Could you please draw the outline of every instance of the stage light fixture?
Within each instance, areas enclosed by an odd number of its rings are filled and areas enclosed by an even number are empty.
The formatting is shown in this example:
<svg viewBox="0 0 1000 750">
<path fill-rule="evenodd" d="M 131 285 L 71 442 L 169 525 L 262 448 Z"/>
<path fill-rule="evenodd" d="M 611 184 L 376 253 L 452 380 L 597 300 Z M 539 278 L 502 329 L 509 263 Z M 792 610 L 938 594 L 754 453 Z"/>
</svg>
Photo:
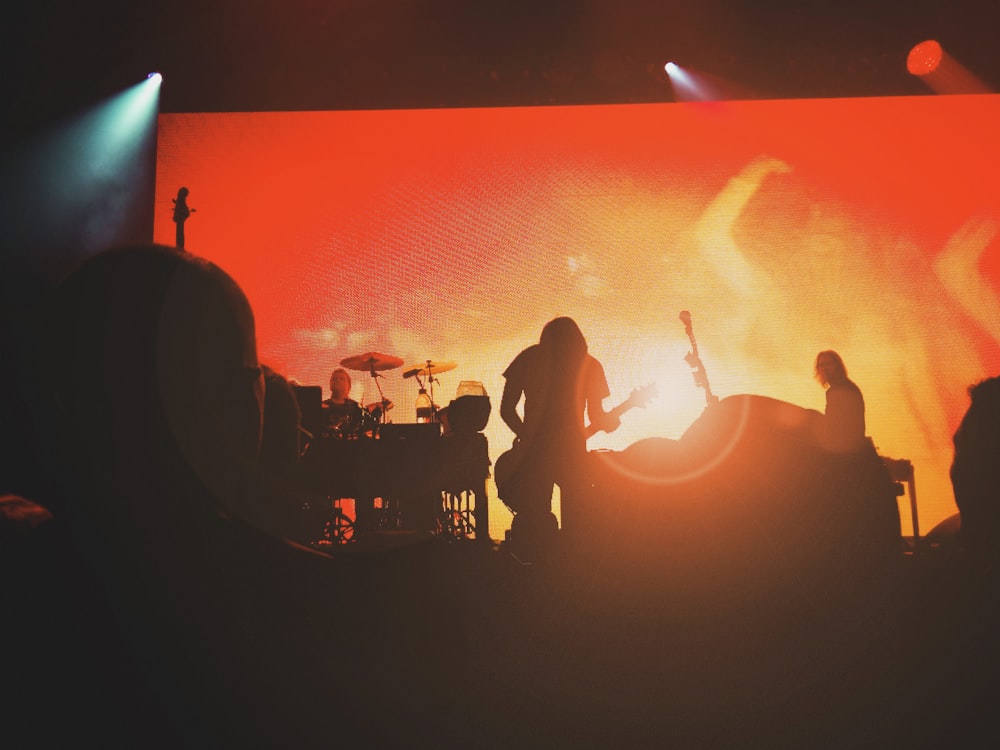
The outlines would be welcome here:
<svg viewBox="0 0 1000 750">
<path fill-rule="evenodd" d="M 935 40 L 927 40 L 916 45 L 911 49 L 907 58 L 907 68 L 910 73 L 916 76 L 923 76 L 928 75 L 938 68 L 941 62 L 943 53 L 941 45 Z"/>
<path fill-rule="evenodd" d="M 906 64 L 908 72 L 919 78 L 938 94 L 958 94 L 991 93 L 990 89 L 945 50 L 937 40 L 926 40 L 912 47 L 908 55 Z"/>
<path fill-rule="evenodd" d="M 151 71 L 147 76 L 147 80 L 151 80 L 155 83 L 160 83 L 162 80 L 162 75 L 156 71 Z"/>
</svg>

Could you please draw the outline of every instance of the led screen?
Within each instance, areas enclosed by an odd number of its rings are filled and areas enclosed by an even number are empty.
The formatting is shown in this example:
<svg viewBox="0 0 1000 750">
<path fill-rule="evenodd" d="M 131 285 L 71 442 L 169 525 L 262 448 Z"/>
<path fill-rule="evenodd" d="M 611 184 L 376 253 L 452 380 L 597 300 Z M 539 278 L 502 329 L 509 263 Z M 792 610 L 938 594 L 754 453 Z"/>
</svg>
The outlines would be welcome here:
<svg viewBox="0 0 1000 750">
<path fill-rule="evenodd" d="M 608 375 L 612 407 L 638 387 L 654 382 L 658 397 L 625 415 L 619 431 L 590 438 L 589 449 L 619 451 L 646 437 L 678 438 L 707 405 L 684 356 L 692 349 L 678 312 L 691 311 L 694 335 L 714 395 L 761 394 L 822 411 L 825 394 L 812 375 L 816 352 L 835 348 L 866 396 L 868 433 L 882 455 L 914 462 L 922 533 L 956 511 L 948 475 L 952 434 L 968 403 L 967 386 L 1000 370 L 998 141 L 1000 97 L 970 96 L 442 110 L 164 114 L 159 117 L 154 240 L 174 245 L 173 200 L 181 186 L 189 188 L 186 248 L 223 266 L 243 287 L 255 308 L 260 359 L 299 384 L 328 387 L 330 372 L 345 358 L 373 351 L 401 359 L 405 365 L 377 374 L 354 371 L 353 397 L 369 404 L 383 394 L 393 402 L 390 420 L 414 423 L 418 379 L 402 377 L 408 367 L 429 360 L 457 365 L 428 383 L 435 403 L 446 407 L 462 381 L 482 382 L 494 407 L 485 431 L 494 461 L 513 439 L 498 414 L 504 367 L 558 314 L 575 317 Z M 491 506 L 490 536 L 500 539 L 512 516 L 496 501 Z M 904 533 L 912 527 L 908 503 L 900 499 Z"/>
</svg>

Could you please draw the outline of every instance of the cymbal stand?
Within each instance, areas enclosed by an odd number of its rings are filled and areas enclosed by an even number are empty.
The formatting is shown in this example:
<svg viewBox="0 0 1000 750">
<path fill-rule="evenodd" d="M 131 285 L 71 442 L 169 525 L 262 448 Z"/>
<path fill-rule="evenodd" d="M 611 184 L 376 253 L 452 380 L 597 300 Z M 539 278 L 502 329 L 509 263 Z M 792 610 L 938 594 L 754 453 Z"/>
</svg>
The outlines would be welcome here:
<svg viewBox="0 0 1000 750">
<path fill-rule="evenodd" d="M 370 376 L 374 381 L 379 395 L 381 407 L 381 414 L 379 418 L 380 423 L 384 423 L 387 410 L 386 405 L 388 400 L 385 397 L 378 379 L 382 376 L 376 370 L 373 361 L 370 366 Z"/>
</svg>

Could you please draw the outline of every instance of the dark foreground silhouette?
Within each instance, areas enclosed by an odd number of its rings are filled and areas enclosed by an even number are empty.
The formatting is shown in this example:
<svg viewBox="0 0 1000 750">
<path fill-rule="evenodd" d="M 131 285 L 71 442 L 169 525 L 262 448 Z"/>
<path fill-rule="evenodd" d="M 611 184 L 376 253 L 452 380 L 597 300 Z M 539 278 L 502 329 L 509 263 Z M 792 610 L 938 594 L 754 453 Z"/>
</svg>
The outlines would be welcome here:
<svg viewBox="0 0 1000 750">
<path fill-rule="evenodd" d="M 809 413 L 759 396 L 723 399 L 676 441 L 649 439 L 619 453 L 594 453 L 590 489 L 577 497 L 579 526 L 570 537 L 555 532 L 543 548 L 518 550 L 425 535 L 381 537 L 320 554 L 277 535 L 246 498 L 275 479 L 259 477 L 260 396 L 252 313 L 241 291 L 222 271 L 187 254 L 162 248 L 134 248 L 91 260 L 61 287 L 53 343 L 62 513 L 3 537 L 3 569 L 12 572 L 5 644 L 11 654 L 4 733 L 14 747 L 46 746 L 87 736 L 105 747 L 279 748 L 378 747 L 909 747 L 956 746 L 984 731 L 996 737 L 991 718 L 996 685 L 996 592 L 991 576 L 969 572 L 957 558 L 903 555 L 892 489 L 873 450 L 842 458 L 819 453 L 805 434 Z"/>
</svg>

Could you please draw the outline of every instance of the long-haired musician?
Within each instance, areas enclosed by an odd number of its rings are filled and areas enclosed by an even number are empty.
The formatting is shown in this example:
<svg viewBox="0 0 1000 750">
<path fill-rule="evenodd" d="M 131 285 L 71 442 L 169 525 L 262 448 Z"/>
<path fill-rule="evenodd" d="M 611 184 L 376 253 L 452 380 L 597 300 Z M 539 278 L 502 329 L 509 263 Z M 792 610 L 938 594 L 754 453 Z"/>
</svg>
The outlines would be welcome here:
<svg viewBox="0 0 1000 750">
<path fill-rule="evenodd" d="M 856 451 L 864 446 L 866 437 L 865 408 L 864 398 L 860 389 L 848 376 L 846 367 L 840 355 L 834 350 L 825 350 L 818 353 L 815 362 L 815 375 L 820 384 L 826 389 L 826 401 L 824 427 L 821 438 L 825 447 L 836 452 L 845 453 Z"/>
<path fill-rule="evenodd" d="M 505 385 L 500 406 L 500 416 L 515 434 L 517 461 L 512 491 L 524 500 L 515 517 L 515 527 L 536 520 L 542 526 L 550 524 L 552 491 L 555 484 L 561 488 L 563 527 L 572 530 L 573 496 L 582 491 L 586 482 L 586 419 L 608 432 L 618 429 L 620 418 L 604 410 L 603 401 L 610 393 L 603 365 L 588 352 L 587 342 L 575 321 L 568 317 L 556 317 L 544 326 L 538 343 L 521 351 L 504 371 Z M 523 396 L 523 417 L 517 410 Z"/>
<path fill-rule="evenodd" d="M 332 437 L 344 438 L 356 437 L 362 421 L 362 410 L 359 402 L 351 398 L 352 380 L 348 371 L 341 367 L 333 371 L 330 378 L 330 397 L 323 402 L 325 433 Z"/>
</svg>

